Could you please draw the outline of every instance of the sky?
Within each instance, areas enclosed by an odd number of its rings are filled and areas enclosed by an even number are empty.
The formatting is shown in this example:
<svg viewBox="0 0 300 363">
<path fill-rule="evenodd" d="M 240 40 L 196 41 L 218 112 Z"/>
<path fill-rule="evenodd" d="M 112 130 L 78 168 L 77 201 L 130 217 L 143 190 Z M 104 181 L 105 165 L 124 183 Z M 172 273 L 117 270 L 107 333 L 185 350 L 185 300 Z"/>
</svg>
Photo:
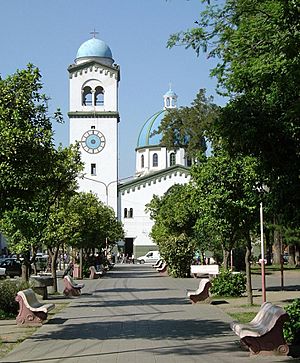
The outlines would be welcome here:
<svg viewBox="0 0 300 363">
<path fill-rule="evenodd" d="M 68 66 L 74 63 L 77 51 L 81 44 L 92 37 L 91 33 L 94 29 L 99 33 L 97 37 L 106 42 L 112 52 L 115 63 L 120 65 L 121 77 L 119 88 L 119 111 L 120 115 L 119 132 L 119 175 L 121 179 L 135 174 L 135 149 L 140 129 L 150 116 L 163 108 L 163 95 L 168 91 L 170 83 L 178 96 L 178 106 L 190 106 L 200 88 L 205 88 L 208 95 L 214 96 L 215 103 L 223 106 L 224 100 L 215 93 L 216 81 L 209 76 L 210 70 L 216 61 L 208 59 L 204 53 L 198 57 L 193 50 L 178 46 L 171 49 L 166 47 L 169 36 L 179 31 L 192 28 L 203 6 L 200 0 L 49 0 L 2 0 L 0 19 L 0 72 L 2 79 L 20 69 L 25 68 L 28 63 L 32 63 L 39 68 L 42 75 L 43 92 L 50 97 L 49 106 L 50 115 L 58 108 L 63 112 L 65 124 L 53 124 L 56 145 L 69 146 L 69 121 L 67 116 L 69 104 L 69 89 Z"/>
</svg>

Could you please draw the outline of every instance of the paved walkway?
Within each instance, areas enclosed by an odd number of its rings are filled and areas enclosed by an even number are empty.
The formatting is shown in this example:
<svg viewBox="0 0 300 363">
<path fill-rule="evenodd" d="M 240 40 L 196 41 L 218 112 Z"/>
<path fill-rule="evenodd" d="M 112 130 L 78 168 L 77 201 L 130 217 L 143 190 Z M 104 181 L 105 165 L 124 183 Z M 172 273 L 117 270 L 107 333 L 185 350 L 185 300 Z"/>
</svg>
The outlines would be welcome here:
<svg viewBox="0 0 300 363">
<path fill-rule="evenodd" d="M 79 362 L 155 363 L 226 362 L 250 362 L 248 352 L 241 350 L 237 338 L 230 329 L 229 324 L 231 319 L 219 305 L 199 304 L 192 305 L 185 297 L 186 288 L 195 288 L 198 283 L 196 279 L 174 279 L 167 276 L 161 276 L 148 265 L 118 265 L 103 278 L 96 280 L 85 280 L 86 285 L 80 297 L 66 300 L 71 302 L 66 308 L 57 314 L 4 358 L 0 362 L 38 363 Z M 267 362 L 286 361 L 297 361 L 290 357 L 252 357 L 251 360 Z"/>
</svg>

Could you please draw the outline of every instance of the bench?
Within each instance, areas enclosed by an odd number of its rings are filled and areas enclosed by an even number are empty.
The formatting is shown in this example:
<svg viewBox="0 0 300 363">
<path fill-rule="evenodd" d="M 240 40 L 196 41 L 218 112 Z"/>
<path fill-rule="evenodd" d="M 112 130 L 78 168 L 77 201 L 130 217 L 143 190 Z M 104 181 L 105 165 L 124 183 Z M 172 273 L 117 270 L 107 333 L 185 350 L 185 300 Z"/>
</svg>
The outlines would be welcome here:
<svg viewBox="0 0 300 363">
<path fill-rule="evenodd" d="M 28 326 L 39 326 L 47 319 L 48 313 L 51 310 L 56 306 L 53 304 L 43 304 L 38 301 L 34 292 L 31 288 L 25 290 L 19 291 L 15 299 L 19 304 L 19 312 L 17 318 L 16 316 L 16 321 L 17 325 Z"/>
<path fill-rule="evenodd" d="M 209 290 L 212 285 L 210 280 L 207 278 L 202 278 L 200 281 L 198 289 L 194 291 L 187 291 L 187 297 L 193 302 L 191 303 L 196 303 L 200 301 L 205 302 L 210 302 Z"/>
<path fill-rule="evenodd" d="M 158 259 L 156 263 L 151 266 L 154 268 L 158 268 L 162 266 L 163 262 L 163 260 L 162 259 Z"/>
<path fill-rule="evenodd" d="M 96 266 L 90 266 L 89 268 L 90 274 L 89 278 L 91 279 L 95 279 L 99 278 L 105 274 L 105 271 L 103 270 L 97 271 L 95 267 Z"/>
<path fill-rule="evenodd" d="M 167 270 L 167 266 L 166 262 L 163 262 L 161 266 L 157 268 L 156 269 L 157 272 L 161 273 L 165 273 Z"/>
<path fill-rule="evenodd" d="M 250 355 L 254 355 L 258 354 L 265 355 L 287 355 L 289 351 L 289 348 L 285 341 L 283 334 L 283 325 L 288 319 L 288 315 L 284 309 L 269 302 L 265 302 L 261 306 L 259 311 L 253 320 L 247 324 L 244 324 L 233 321 L 230 325 L 231 328 L 240 339 L 241 345 L 245 347 L 250 351 Z"/>
<path fill-rule="evenodd" d="M 66 296 L 78 296 L 81 294 L 81 290 L 84 286 L 84 284 L 79 284 L 74 281 L 70 275 L 65 275 L 63 281 L 64 279 L 64 289 L 63 294 Z"/>
<path fill-rule="evenodd" d="M 191 276 L 198 277 L 204 277 L 217 276 L 215 275 L 219 274 L 219 265 L 215 264 L 211 264 L 213 265 L 191 265 L 190 270 L 190 272 Z"/>
</svg>

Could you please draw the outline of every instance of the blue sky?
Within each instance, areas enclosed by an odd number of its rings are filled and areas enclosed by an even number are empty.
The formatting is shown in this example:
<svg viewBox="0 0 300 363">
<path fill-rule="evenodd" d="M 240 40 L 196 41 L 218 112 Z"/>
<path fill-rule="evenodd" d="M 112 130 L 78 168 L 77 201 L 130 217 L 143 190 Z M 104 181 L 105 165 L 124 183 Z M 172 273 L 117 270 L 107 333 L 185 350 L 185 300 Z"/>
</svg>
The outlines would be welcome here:
<svg viewBox="0 0 300 363">
<path fill-rule="evenodd" d="M 52 99 L 49 103 L 51 113 L 58 107 L 63 111 L 65 125 L 54 125 L 56 144 L 62 143 L 66 147 L 69 143 L 69 122 L 67 117 L 69 97 L 69 84 L 67 68 L 74 60 L 79 46 L 91 37 L 90 33 L 94 28 L 100 33 L 97 37 L 105 41 L 111 48 L 115 62 L 120 65 L 121 77 L 119 92 L 119 110 L 120 114 L 119 141 L 120 178 L 135 174 L 135 148 L 139 132 L 145 120 L 163 107 L 163 94 L 168 90 L 170 81 L 173 89 L 178 94 L 178 106 L 189 106 L 200 88 L 206 88 L 207 94 L 215 96 L 215 102 L 221 105 L 225 103 L 215 92 L 216 81 L 209 77 L 209 71 L 215 64 L 204 55 L 198 57 L 191 49 L 186 50 L 182 47 L 176 47 L 170 50 L 165 47 L 170 34 L 193 27 L 202 6 L 201 0 L 91 0 L 87 1 L 71 0 L 10 0 L 1 2 L 0 43 L 0 73 L 3 77 L 25 67 L 30 61 L 40 69 L 45 93 Z"/>
</svg>

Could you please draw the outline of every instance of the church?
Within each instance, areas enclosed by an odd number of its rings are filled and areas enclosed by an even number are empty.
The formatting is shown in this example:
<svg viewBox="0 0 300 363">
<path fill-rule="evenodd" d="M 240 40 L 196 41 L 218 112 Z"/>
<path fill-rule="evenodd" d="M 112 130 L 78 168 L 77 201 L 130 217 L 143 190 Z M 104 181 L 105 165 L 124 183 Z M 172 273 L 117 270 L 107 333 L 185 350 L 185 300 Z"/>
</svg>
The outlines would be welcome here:
<svg viewBox="0 0 300 363">
<path fill-rule="evenodd" d="M 177 107 L 177 95 L 170 88 L 162 98 L 162 109 L 157 111 L 143 123 L 137 132 L 135 177 L 121 180 L 118 174 L 118 145 L 120 137 L 118 127 L 120 121 L 118 103 L 119 96 L 120 66 L 114 61 L 110 47 L 103 41 L 94 36 L 80 45 L 74 63 L 68 67 L 69 77 L 69 110 L 68 114 L 70 122 L 69 139 L 71 143 L 79 142 L 82 159 L 85 165 L 83 175 L 79 180 L 79 191 L 94 192 L 102 202 L 114 210 L 117 218 L 123 223 L 125 234 L 125 241 L 119 241 L 119 246 L 126 255 L 138 257 L 149 251 L 158 249 L 150 236 L 153 222 L 145 210 L 146 204 L 150 202 L 154 195 L 162 196 L 172 185 L 187 183 L 190 179 L 189 167 L 191 162 L 186 156 L 183 149 L 176 150 L 169 150 L 160 144 L 161 135 L 152 133 L 157 129 L 168 110 Z"/>
</svg>

